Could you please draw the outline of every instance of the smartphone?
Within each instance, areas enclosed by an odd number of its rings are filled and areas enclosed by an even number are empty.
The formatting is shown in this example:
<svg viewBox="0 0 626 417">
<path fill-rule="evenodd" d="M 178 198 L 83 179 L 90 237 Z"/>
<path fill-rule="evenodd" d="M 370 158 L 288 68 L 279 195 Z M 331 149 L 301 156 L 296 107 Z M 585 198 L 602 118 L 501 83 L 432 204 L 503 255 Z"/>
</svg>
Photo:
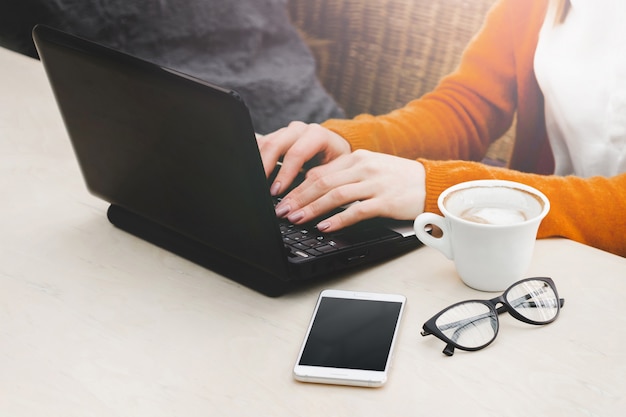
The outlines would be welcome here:
<svg viewBox="0 0 626 417">
<path fill-rule="evenodd" d="M 386 382 L 391 363 L 392 354 L 406 300 L 403 295 L 359 292 L 327 289 L 321 292 L 319 297 L 293 372 L 296 380 L 306 382 L 373 387 L 380 387 Z"/>
</svg>

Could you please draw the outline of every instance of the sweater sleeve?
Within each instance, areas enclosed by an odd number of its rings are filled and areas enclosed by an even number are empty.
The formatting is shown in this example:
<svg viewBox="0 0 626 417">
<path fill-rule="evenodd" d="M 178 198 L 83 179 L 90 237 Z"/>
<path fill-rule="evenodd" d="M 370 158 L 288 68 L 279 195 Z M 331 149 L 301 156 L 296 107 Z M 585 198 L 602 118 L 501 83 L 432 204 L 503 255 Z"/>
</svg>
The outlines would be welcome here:
<svg viewBox="0 0 626 417">
<path fill-rule="evenodd" d="M 534 2 L 504 0 L 496 4 L 489 13 L 483 27 L 467 47 L 456 71 L 443 79 L 434 91 L 418 99 L 412 101 L 402 108 L 382 116 L 361 115 L 351 120 L 329 120 L 322 125 L 339 134 L 351 143 L 353 151 L 360 148 L 410 158 L 482 160 L 490 142 L 500 137 L 511 125 L 517 102 L 516 85 L 515 44 L 519 34 L 513 33 L 522 26 L 514 23 L 525 19 L 520 13 L 530 13 L 531 6 L 524 6 Z"/>
<path fill-rule="evenodd" d="M 480 163 L 461 161 L 435 161 L 420 159 L 426 170 L 426 196 L 425 211 L 438 212 L 437 201 L 439 194 L 448 187 L 460 182 L 481 179 L 498 179 L 515 181 L 529 185 L 543 192 L 551 202 L 550 212 L 542 222 L 538 234 L 538 238 L 553 237 L 563 237 L 626 257 L 626 216 L 624 215 L 626 206 L 626 173 L 610 178 L 604 177 L 581 178 L 574 176 L 562 176 L 530 174 L 502 168 L 490 167 Z"/>
</svg>

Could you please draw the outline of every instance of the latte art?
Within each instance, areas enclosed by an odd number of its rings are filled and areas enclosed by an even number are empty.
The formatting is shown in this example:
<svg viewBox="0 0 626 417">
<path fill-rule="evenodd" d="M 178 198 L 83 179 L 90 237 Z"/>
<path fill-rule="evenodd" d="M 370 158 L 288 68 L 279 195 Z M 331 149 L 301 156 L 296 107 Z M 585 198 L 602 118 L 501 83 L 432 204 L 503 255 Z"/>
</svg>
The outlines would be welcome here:
<svg viewBox="0 0 626 417">
<path fill-rule="evenodd" d="M 476 223 L 498 225 L 507 225 L 524 222 L 524 221 L 528 220 L 528 216 L 522 210 L 511 208 L 483 207 L 469 207 L 459 215 L 462 219 Z"/>
</svg>

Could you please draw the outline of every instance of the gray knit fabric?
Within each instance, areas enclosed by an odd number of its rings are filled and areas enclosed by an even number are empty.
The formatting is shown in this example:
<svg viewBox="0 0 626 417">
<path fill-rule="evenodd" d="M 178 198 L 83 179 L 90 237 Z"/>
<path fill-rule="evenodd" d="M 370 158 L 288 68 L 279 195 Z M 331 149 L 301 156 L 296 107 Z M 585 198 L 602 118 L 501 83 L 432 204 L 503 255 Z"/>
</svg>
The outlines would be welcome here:
<svg viewBox="0 0 626 417">
<path fill-rule="evenodd" d="M 260 133 L 267 133 L 285 125 L 292 120 L 319 122 L 332 117 L 343 117 L 343 113 L 316 78 L 314 58 L 291 23 L 286 10 L 286 0 L 4 0 L 0 6 L 0 44 L 33 55 L 30 31 L 35 23 L 44 23 L 205 80 L 238 91 L 250 108 L 255 129 Z"/>
</svg>

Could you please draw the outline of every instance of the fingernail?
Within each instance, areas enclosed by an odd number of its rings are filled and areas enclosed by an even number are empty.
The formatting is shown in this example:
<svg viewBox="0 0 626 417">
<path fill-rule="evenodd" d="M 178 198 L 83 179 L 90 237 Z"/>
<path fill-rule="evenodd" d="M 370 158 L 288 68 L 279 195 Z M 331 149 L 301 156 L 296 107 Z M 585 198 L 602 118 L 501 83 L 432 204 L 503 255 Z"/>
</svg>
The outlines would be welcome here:
<svg viewBox="0 0 626 417">
<path fill-rule="evenodd" d="M 281 183 L 279 182 L 274 182 L 271 187 L 270 190 L 271 195 L 274 196 L 278 195 L 279 191 L 280 191 Z"/>
<path fill-rule="evenodd" d="M 280 204 L 276 206 L 275 211 L 277 217 L 284 217 L 291 209 L 289 205 L 287 204 Z"/>
<path fill-rule="evenodd" d="M 331 225 L 329 221 L 323 221 L 319 223 L 318 223 L 316 227 L 319 231 L 323 231 L 329 228 Z"/>
<path fill-rule="evenodd" d="M 290 222 L 295 223 L 302 219 L 304 216 L 304 212 L 301 210 L 299 210 L 287 217 Z"/>
</svg>

